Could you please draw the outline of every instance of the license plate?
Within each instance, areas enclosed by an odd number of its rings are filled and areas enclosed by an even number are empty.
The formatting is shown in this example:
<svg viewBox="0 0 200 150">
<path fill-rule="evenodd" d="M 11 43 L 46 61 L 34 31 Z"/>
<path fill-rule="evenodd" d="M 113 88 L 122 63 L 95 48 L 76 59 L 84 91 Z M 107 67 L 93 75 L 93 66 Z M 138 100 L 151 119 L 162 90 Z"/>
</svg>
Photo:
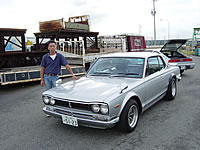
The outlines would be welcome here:
<svg viewBox="0 0 200 150">
<path fill-rule="evenodd" d="M 181 66 L 181 70 L 185 70 L 186 68 L 186 66 Z"/>
<path fill-rule="evenodd" d="M 68 116 L 64 115 L 63 114 L 62 119 L 63 124 L 65 124 L 78 127 L 78 121 L 76 117 Z"/>
</svg>

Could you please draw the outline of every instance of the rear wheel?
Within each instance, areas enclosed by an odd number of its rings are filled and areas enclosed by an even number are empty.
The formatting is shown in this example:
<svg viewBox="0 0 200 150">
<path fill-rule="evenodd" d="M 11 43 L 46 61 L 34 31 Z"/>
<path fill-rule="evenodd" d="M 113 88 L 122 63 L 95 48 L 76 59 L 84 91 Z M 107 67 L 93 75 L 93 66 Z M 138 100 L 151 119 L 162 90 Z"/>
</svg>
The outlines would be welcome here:
<svg viewBox="0 0 200 150">
<path fill-rule="evenodd" d="M 180 70 L 180 74 L 182 75 L 184 71 L 185 70 Z"/>
<path fill-rule="evenodd" d="M 120 117 L 119 128 L 124 132 L 131 132 L 136 128 L 139 118 L 139 107 L 136 101 L 134 100 L 130 100 L 126 105 L 123 110 Z"/>
<path fill-rule="evenodd" d="M 175 78 L 172 78 L 169 84 L 168 89 L 166 96 L 166 99 L 169 100 L 174 100 L 176 96 L 177 91 L 176 80 Z"/>
</svg>

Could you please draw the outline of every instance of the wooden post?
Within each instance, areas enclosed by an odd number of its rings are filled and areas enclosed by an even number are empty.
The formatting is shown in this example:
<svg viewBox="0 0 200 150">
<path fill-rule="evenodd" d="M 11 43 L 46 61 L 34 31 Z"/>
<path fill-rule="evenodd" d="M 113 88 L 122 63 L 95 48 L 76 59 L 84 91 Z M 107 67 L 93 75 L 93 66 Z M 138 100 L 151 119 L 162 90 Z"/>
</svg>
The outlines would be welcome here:
<svg viewBox="0 0 200 150">
<path fill-rule="evenodd" d="M 81 55 L 80 42 L 78 42 L 78 45 L 77 50 L 79 55 Z M 77 41 L 79 41 L 79 37 L 77 37 Z"/>
<path fill-rule="evenodd" d="M 83 41 L 84 39 L 84 46 L 86 52 L 87 50 L 87 40 L 85 35 Z"/>
<path fill-rule="evenodd" d="M 25 38 L 24 34 L 21 36 L 22 40 L 22 52 L 25 52 L 26 51 Z"/>
<path fill-rule="evenodd" d="M 56 41 L 58 42 L 57 45 L 57 49 L 61 50 L 60 49 L 59 36 L 60 35 L 56 34 Z"/>
<path fill-rule="evenodd" d="M 75 53 L 74 42 L 74 37 L 72 37 L 72 53 L 76 54 Z"/>
<path fill-rule="evenodd" d="M 98 39 L 96 34 L 95 39 L 95 49 L 98 49 Z"/>
<path fill-rule="evenodd" d="M 40 50 L 39 49 L 39 38 L 40 37 L 36 36 L 36 51 Z"/>
<path fill-rule="evenodd" d="M 1 53 L 5 52 L 4 45 L 3 35 L 0 34 L 0 53 Z"/>
</svg>

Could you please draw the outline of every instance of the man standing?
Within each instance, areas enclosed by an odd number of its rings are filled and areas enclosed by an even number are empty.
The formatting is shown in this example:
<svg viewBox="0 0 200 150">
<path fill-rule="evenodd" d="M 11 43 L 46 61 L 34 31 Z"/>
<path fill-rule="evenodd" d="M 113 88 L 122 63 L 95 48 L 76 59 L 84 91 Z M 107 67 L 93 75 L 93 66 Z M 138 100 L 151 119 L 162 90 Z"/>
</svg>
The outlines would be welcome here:
<svg viewBox="0 0 200 150">
<path fill-rule="evenodd" d="M 47 45 L 48 47 L 49 53 L 45 54 L 42 58 L 41 65 L 41 86 L 45 86 L 47 90 L 52 88 L 56 86 L 56 80 L 58 80 L 58 74 L 60 73 L 61 65 L 66 67 L 65 68 L 69 71 L 68 72 L 72 74 L 72 79 L 77 79 L 77 78 L 74 74 L 72 70 L 68 64 L 67 60 L 65 58 L 62 54 L 56 52 L 56 42 L 52 40 L 50 41 L 49 41 Z"/>
</svg>

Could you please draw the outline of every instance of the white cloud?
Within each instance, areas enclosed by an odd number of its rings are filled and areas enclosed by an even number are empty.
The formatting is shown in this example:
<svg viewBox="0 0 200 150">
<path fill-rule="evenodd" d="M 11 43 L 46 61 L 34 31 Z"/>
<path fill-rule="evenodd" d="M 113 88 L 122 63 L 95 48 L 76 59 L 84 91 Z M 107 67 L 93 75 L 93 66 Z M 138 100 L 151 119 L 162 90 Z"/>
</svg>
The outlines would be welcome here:
<svg viewBox="0 0 200 150">
<path fill-rule="evenodd" d="M 55 1 L 51 0 L 36 0 L 32 1 L 20 0 L 9 0 L 0 2 L 0 7 L 1 19 L 0 28 L 27 28 L 27 36 L 33 36 L 32 34 L 39 31 L 39 21 L 43 21 L 63 18 L 67 21 L 69 16 L 90 15 L 91 21 L 91 27 L 92 31 L 100 32 L 100 35 L 111 34 L 116 34 L 125 32 L 134 33 L 139 33 L 139 25 L 142 32 L 142 34 L 151 38 L 153 37 L 153 18 L 150 13 L 153 6 L 152 0 L 82 0 L 59 0 Z M 170 25 L 170 38 L 183 38 L 192 37 L 192 31 L 194 27 L 200 27 L 199 19 L 200 17 L 199 0 L 193 0 L 189 1 L 183 0 L 159 0 L 154 3 L 156 3 L 156 8 L 157 12 L 156 16 L 156 20 L 157 38 L 167 37 L 168 30 L 166 21 L 161 22 L 160 19 L 165 19 L 169 21 Z"/>
</svg>

